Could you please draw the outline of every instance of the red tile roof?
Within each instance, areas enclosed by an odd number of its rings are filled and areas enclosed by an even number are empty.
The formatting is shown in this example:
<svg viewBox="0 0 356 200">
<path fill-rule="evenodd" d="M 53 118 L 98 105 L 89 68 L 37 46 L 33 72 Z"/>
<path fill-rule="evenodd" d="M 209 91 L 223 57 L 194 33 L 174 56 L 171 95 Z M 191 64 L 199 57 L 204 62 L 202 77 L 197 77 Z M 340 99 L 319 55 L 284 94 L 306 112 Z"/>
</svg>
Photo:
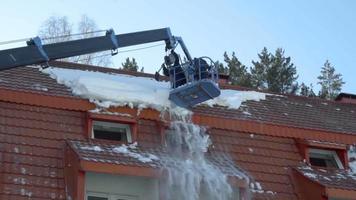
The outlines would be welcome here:
<svg viewBox="0 0 356 200">
<path fill-rule="evenodd" d="M 238 110 L 232 109 L 227 109 L 223 107 L 216 107 L 198 106 L 193 110 L 196 114 L 200 114 L 222 118 L 235 119 L 244 119 L 256 121 L 287 125 L 287 126 L 314 129 L 351 134 L 356 134 L 356 108 L 355 104 L 342 103 L 338 102 L 322 100 L 317 98 L 311 98 L 283 95 L 267 95 L 266 100 L 258 101 L 246 101 Z M 0 88 L 5 88 L 42 94 L 78 98 L 71 94 L 70 89 L 65 86 L 58 83 L 47 75 L 40 72 L 39 69 L 32 67 L 21 67 L 8 70 L 0 71 Z M 154 75 L 142 73 L 126 71 L 122 70 L 84 65 L 64 63 L 60 62 L 53 62 L 52 65 L 72 69 L 97 71 L 107 73 L 121 73 L 137 76 L 142 76 L 151 77 Z"/>
<path fill-rule="evenodd" d="M 340 103 L 311 98 L 298 97 L 294 96 L 285 96 L 267 95 L 266 100 L 256 101 L 248 101 L 242 104 L 239 110 L 235 110 L 218 107 L 211 108 L 206 106 L 200 106 L 194 109 L 194 112 L 205 115 L 216 116 L 222 118 L 244 119 L 262 122 L 287 125 L 287 126 L 322 130 L 352 134 L 356 134 L 356 109 L 356 105 L 352 104 Z"/>
<path fill-rule="evenodd" d="M 61 96 L 76 98 L 72 94 L 69 88 L 63 85 L 58 84 L 56 80 L 51 78 L 47 75 L 39 71 L 39 68 L 31 67 L 19 67 L 16 68 L 5 70 L 0 71 L 0 88 L 4 88 L 22 91 L 32 92 L 35 93 L 48 95 Z"/>
<path fill-rule="evenodd" d="M 137 154 L 144 157 L 148 157 L 151 155 L 157 156 L 160 159 L 153 159 L 150 161 L 141 161 L 133 156 L 123 153 L 115 151 L 115 148 L 122 147 L 124 146 L 116 143 L 97 140 L 92 140 L 88 141 L 68 141 L 69 146 L 76 152 L 77 156 L 82 160 L 100 163 L 107 163 L 117 165 L 123 165 L 141 167 L 147 167 L 159 169 L 165 168 L 165 167 L 171 165 L 165 161 L 169 160 L 171 156 L 167 150 L 167 149 L 159 145 L 158 146 L 150 147 L 138 146 L 134 148 L 130 148 L 127 146 L 130 152 Z M 218 168 L 228 176 L 241 179 L 245 178 L 240 175 L 244 173 L 241 169 L 236 168 L 235 164 L 229 159 L 228 155 L 216 152 L 206 155 L 208 162 L 214 163 Z"/>
<path fill-rule="evenodd" d="M 305 177 L 322 185 L 329 188 L 336 188 L 348 190 L 355 190 L 356 192 L 356 173 L 354 173 L 348 170 L 336 169 L 331 169 L 313 168 L 303 165 L 305 166 L 300 166 L 295 168 L 297 171 Z"/>
<path fill-rule="evenodd" d="M 213 145 L 213 151 L 222 152 L 228 152 L 236 165 L 247 171 L 254 180 L 260 183 L 263 191 L 255 191 L 253 194 L 256 199 L 266 199 L 270 198 L 277 199 L 297 199 L 290 177 L 289 166 L 298 166 L 302 160 L 302 159 L 299 153 L 294 139 L 269 136 L 257 134 L 216 129 L 212 129 L 208 131 L 212 139 Z"/>
<path fill-rule="evenodd" d="M 65 188 L 63 174 L 63 149 L 65 139 L 83 139 L 84 126 L 83 121 L 84 113 L 71 111 L 51 109 L 43 107 L 23 105 L 3 102 L 0 101 L 0 161 L 1 165 L 0 182 L 0 199 L 27 199 L 31 196 L 31 199 L 65 199 Z"/>
<path fill-rule="evenodd" d="M 33 199 L 65 199 L 65 190 L 63 170 L 64 165 L 63 160 L 65 141 L 70 140 L 70 145 L 82 159 L 89 159 L 100 162 L 117 162 L 121 165 L 128 164 L 137 166 L 146 164 L 139 163 L 131 158 L 120 156 L 113 156 L 112 152 L 94 152 L 81 149 L 81 145 L 92 144 L 85 139 L 85 127 L 86 111 L 84 106 L 74 111 L 62 106 L 49 108 L 51 103 L 57 104 L 46 99 L 47 104 L 36 104 L 24 105 L 24 101 L 14 101 L 19 94 L 24 92 L 34 94 L 38 96 L 52 96 L 80 100 L 80 98 L 73 96 L 68 88 L 58 83 L 47 75 L 32 67 L 21 67 L 15 69 L 0 71 L 0 89 L 8 89 L 17 91 L 16 95 L 10 98 L 4 93 L 0 94 L 0 158 L 3 167 L 0 172 L 0 199 L 27 199 L 30 194 Z M 325 135 L 328 131 L 346 134 L 350 137 L 356 133 L 356 105 L 301 97 L 270 95 L 266 100 L 257 102 L 253 101 L 245 102 L 239 110 L 231 110 L 221 107 L 214 107 L 200 106 L 194 109 L 195 114 L 219 118 L 240 125 L 253 126 L 247 122 L 258 122 L 260 131 L 246 127 L 232 129 L 221 125 L 209 128 L 209 133 L 214 145 L 211 149 L 211 161 L 223 167 L 227 174 L 230 170 L 228 162 L 219 160 L 219 155 L 228 152 L 231 158 L 240 168 L 261 185 L 262 190 L 254 190 L 253 195 L 255 199 L 298 199 L 298 193 L 293 186 L 289 171 L 291 167 L 297 167 L 303 159 L 299 153 L 293 135 L 288 130 L 275 126 L 269 128 L 269 132 L 282 131 L 283 137 L 263 134 L 267 126 L 261 127 L 265 123 L 269 123 L 300 128 L 301 133 L 307 129 L 318 129 Z M 138 118 L 138 142 L 145 151 L 162 154 L 163 151 L 155 149 L 161 144 L 160 130 L 156 121 Z M 114 73 L 124 73 L 119 70 L 63 63 L 52 63 L 54 64 L 82 70 L 90 70 Z M 105 149 L 112 147 L 108 144 L 102 143 L 94 143 Z M 79 101 L 71 107 L 77 107 L 85 101 Z M 141 77 L 141 73 L 124 72 Z M 339 142 L 336 137 L 334 143 Z M 238 124 L 234 119 L 240 120 Z"/>
</svg>

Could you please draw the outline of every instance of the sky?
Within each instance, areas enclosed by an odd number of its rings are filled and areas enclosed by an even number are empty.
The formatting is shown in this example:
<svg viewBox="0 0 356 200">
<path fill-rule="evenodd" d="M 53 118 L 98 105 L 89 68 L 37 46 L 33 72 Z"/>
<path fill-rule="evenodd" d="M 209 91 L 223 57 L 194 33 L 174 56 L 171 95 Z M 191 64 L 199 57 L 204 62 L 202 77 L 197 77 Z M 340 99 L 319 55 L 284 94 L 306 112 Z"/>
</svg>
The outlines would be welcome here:
<svg viewBox="0 0 356 200">
<path fill-rule="evenodd" d="M 101 1 L 87 0 L 83 1 L 75 0 L 34 0 L 30 1 L 22 0 L 14 1 L 2 0 L 0 16 L 0 42 L 10 40 L 37 36 L 40 25 L 51 15 L 66 16 L 74 24 L 78 22 L 83 14 L 93 19 L 100 29 L 114 28 L 116 34 L 167 27 L 171 27 L 172 35 L 181 36 L 193 57 L 208 56 L 215 60 L 223 61 L 223 54 L 226 50 L 229 54 L 234 51 L 242 63 L 249 67 L 252 60 L 257 60 L 257 54 L 265 47 L 272 52 L 279 48 L 284 48 L 286 56 L 290 56 L 297 69 L 299 76 L 298 82 L 313 83 L 315 90 L 318 90 L 317 79 L 323 64 L 328 59 L 336 69 L 337 72 L 343 74 L 343 79 L 346 83 L 343 87 L 343 92 L 356 93 L 356 81 L 354 77 L 356 73 L 355 61 L 356 55 L 356 1 L 350 0 L 270 0 L 266 1 L 256 0 L 223 0 L 217 1 L 195 0 L 178 0 L 174 1 L 154 0 L 111 0 Z M 155 46 L 157 47 L 132 52 L 120 53 L 113 58 L 115 66 L 120 67 L 126 57 L 134 57 L 138 62 L 139 66 L 143 66 L 146 72 L 155 72 L 163 62 L 164 46 Z M 137 47 L 131 47 L 119 50 L 133 49 Z M 149 46 L 153 44 L 147 44 L 140 47 Z"/>
</svg>

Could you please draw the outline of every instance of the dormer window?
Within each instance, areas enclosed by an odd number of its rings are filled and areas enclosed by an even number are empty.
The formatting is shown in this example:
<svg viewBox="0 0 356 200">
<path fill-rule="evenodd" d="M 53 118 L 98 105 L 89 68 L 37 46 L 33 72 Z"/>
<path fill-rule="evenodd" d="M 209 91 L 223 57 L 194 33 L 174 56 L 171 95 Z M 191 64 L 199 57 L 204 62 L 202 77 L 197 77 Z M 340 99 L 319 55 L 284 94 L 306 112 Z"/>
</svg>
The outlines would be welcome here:
<svg viewBox="0 0 356 200">
<path fill-rule="evenodd" d="M 312 166 L 330 168 L 342 169 L 344 168 L 341 161 L 336 152 L 337 151 L 330 150 L 318 149 L 310 148 L 309 151 L 309 161 Z"/>
<path fill-rule="evenodd" d="M 129 124 L 117 123 L 113 122 L 99 121 L 93 121 L 92 126 L 92 138 L 95 139 L 103 139 L 107 140 L 120 141 L 124 142 L 131 143 L 132 141 L 130 126 Z"/>
</svg>

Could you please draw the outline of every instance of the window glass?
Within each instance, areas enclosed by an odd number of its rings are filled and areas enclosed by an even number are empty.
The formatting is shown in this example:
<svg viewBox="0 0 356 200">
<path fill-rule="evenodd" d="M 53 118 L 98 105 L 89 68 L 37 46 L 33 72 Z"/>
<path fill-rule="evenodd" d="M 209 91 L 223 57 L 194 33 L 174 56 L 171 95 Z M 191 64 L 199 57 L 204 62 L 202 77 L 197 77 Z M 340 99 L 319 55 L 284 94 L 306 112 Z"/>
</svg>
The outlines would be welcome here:
<svg viewBox="0 0 356 200">
<path fill-rule="evenodd" d="M 124 124 L 108 122 L 98 121 L 94 121 L 93 124 L 93 138 L 100 139 L 113 140 L 117 141 L 132 142 L 131 140 L 131 136 L 130 127 L 128 124 Z"/>
<path fill-rule="evenodd" d="M 106 197 L 102 197 L 92 196 L 88 196 L 87 200 L 110 200 Z"/>
<path fill-rule="evenodd" d="M 338 156 L 335 151 L 326 150 L 318 149 L 310 149 L 309 156 L 309 160 L 311 165 L 313 166 L 329 168 L 343 168 L 343 167 Z"/>
</svg>

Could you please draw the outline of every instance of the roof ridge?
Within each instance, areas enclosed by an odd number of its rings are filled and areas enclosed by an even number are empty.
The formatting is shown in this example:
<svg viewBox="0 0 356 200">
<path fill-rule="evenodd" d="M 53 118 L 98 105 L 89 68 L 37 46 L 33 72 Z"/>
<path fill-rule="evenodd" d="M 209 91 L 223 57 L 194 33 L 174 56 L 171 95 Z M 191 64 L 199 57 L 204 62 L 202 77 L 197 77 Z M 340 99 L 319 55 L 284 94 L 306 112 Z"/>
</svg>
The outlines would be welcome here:
<svg viewBox="0 0 356 200">
<path fill-rule="evenodd" d="M 140 77 L 156 78 L 155 77 L 155 75 L 150 73 L 140 72 L 131 71 L 118 68 L 112 68 L 94 65 L 83 64 L 70 62 L 62 61 L 53 61 L 49 62 L 50 67 L 51 66 L 68 69 L 73 69 L 84 70 L 95 71 L 105 73 L 113 73 L 129 75 Z M 170 78 L 160 75 L 160 80 L 164 80 L 168 81 L 169 79 Z"/>
<path fill-rule="evenodd" d="M 112 68 L 94 65 L 76 63 L 63 61 L 53 61 L 49 62 L 49 64 L 55 67 L 70 69 L 87 70 L 92 71 L 96 71 L 106 73 L 113 73 L 129 75 L 138 77 L 142 77 L 155 78 L 155 75 L 150 73 L 130 71 L 129 70 L 125 70 L 118 68 Z M 318 97 L 310 97 L 293 94 L 287 94 L 269 91 L 265 89 L 259 89 L 248 87 L 236 85 L 232 85 L 225 83 L 220 83 L 220 87 L 223 89 L 228 89 L 246 91 L 250 91 L 261 92 L 270 94 L 275 95 L 279 95 L 284 96 L 290 98 L 310 100 L 319 102 L 323 102 L 337 104 L 351 104 L 346 102 L 341 102 L 332 100 L 322 99 Z M 169 81 L 169 78 L 165 76 L 161 75 L 159 76 L 160 80 Z"/>
</svg>

